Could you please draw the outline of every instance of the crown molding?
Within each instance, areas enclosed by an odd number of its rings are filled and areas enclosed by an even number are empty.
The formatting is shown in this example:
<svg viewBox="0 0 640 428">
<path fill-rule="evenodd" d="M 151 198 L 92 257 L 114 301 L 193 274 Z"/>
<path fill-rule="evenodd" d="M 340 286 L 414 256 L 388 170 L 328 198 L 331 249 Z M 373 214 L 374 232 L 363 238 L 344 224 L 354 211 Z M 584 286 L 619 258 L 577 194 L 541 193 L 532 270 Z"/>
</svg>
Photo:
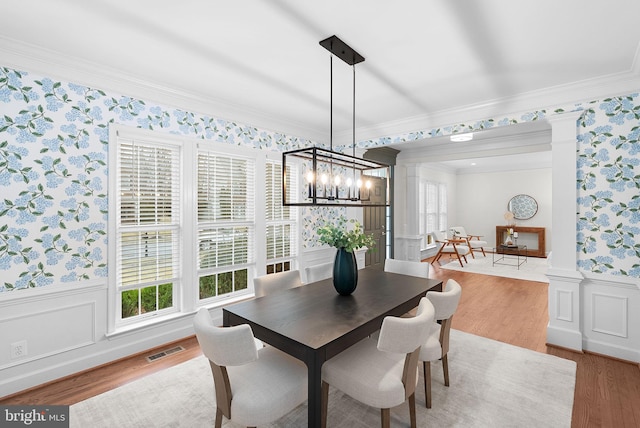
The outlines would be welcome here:
<svg viewBox="0 0 640 428">
<path fill-rule="evenodd" d="M 0 35 L 0 55 L 3 61 L 0 65 L 58 78 L 80 84 L 127 95 L 235 122 L 244 123 L 256 127 L 316 141 L 326 141 L 326 133 L 291 121 L 286 121 L 262 111 L 226 100 L 212 99 L 139 79 L 132 75 L 75 57 L 39 47 Z M 631 67 L 628 71 L 525 93 L 510 97 L 433 112 L 367 127 L 356 128 L 356 133 L 360 141 L 431 129 L 456 123 L 470 123 L 510 112 L 528 111 L 574 103 L 587 102 L 609 96 L 622 95 L 640 90 L 640 48 L 639 44 Z M 334 134 L 334 145 L 352 145 L 352 130 Z"/>
<path fill-rule="evenodd" d="M 114 68 L 108 67 L 55 51 L 46 49 L 0 35 L 0 65 L 43 75 L 103 90 L 110 91 L 172 107 L 179 108 L 209 116 L 264 129 L 306 139 L 323 141 L 327 137 L 324 133 L 297 123 L 282 120 L 274 116 L 247 106 L 225 100 L 207 98 L 163 85 L 143 80 Z"/>
<path fill-rule="evenodd" d="M 356 128 L 356 133 L 359 141 L 367 140 L 425 130 L 458 123 L 472 123 L 476 121 L 503 115 L 514 112 L 523 112 L 572 104 L 588 102 L 611 96 L 624 95 L 640 90 L 640 43 L 639 43 L 631 66 L 627 71 L 551 87 L 512 96 L 424 114 L 376 125 L 372 127 L 364 127 Z M 349 143 L 351 137 L 345 133 L 337 133 L 335 139 L 341 144 Z"/>
</svg>

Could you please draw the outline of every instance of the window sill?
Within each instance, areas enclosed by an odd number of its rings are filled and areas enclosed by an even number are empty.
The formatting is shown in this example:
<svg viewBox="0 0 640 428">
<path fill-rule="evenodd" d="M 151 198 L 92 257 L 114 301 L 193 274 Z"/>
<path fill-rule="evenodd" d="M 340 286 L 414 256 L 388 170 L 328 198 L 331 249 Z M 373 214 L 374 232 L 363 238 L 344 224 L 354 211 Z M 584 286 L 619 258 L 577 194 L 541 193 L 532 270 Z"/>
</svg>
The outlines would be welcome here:
<svg viewBox="0 0 640 428">
<path fill-rule="evenodd" d="M 146 329 L 153 328 L 178 320 L 188 317 L 192 317 L 193 313 L 176 312 L 168 315 L 158 316 L 153 316 L 146 320 L 138 322 L 134 324 L 122 326 L 117 328 L 113 331 L 106 334 L 106 339 L 112 339 L 133 334 Z"/>
<path fill-rule="evenodd" d="M 119 327 L 105 335 L 107 339 L 112 339 L 134 334 L 147 329 L 154 328 L 179 320 L 187 318 L 192 318 L 195 313 L 202 307 L 209 310 L 216 309 L 221 309 L 229 305 L 252 299 L 256 296 L 253 293 L 240 296 L 236 296 L 227 300 L 217 302 L 200 306 L 193 311 L 187 312 L 176 312 L 165 315 L 152 316 L 145 320 L 132 324 Z"/>
</svg>

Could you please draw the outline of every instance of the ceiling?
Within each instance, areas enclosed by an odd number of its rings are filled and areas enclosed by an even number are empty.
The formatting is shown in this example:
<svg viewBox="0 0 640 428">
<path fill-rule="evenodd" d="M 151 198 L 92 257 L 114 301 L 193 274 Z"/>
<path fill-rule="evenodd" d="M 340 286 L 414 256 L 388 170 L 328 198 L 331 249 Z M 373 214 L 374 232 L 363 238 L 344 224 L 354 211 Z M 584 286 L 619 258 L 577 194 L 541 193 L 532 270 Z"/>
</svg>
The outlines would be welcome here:
<svg viewBox="0 0 640 428">
<path fill-rule="evenodd" d="M 527 103 L 540 102 L 538 96 L 574 89 L 572 101 L 576 92 L 587 98 L 598 84 L 630 73 L 637 76 L 639 67 L 635 60 L 640 39 L 640 3 L 636 0 L 539 0 L 531 3 L 502 0 L 465 1 L 459 0 L 329 0 L 310 2 L 291 0 L 250 1 L 230 0 L 134 0 L 11 0 L 4 3 L 0 21 L 0 53 L 6 66 L 32 66 L 51 76 L 69 79 L 69 72 L 81 83 L 161 102 L 172 98 L 172 105 L 192 108 L 196 111 L 322 142 L 328 142 L 330 101 L 329 54 L 318 42 L 335 34 L 367 59 L 356 67 L 356 126 L 358 139 L 386 136 L 393 130 L 412 131 L 442 124 L 435 119 L 443 114 L 502 104 L 514 111 Z M 352 70 L 337 59 L 333 67 L 333 129 L 337 141 L 352 139 Z"/>
</svg>

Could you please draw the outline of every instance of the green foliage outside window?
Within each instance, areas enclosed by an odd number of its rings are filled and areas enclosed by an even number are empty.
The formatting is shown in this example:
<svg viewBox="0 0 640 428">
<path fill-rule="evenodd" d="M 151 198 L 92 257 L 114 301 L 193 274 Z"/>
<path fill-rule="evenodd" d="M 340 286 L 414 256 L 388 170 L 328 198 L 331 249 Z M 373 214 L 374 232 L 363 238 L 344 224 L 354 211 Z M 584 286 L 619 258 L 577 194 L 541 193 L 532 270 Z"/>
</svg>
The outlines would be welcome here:
<svg viewBox="0 0 640 428">
<path fill-rule="evenodd" d="M 233 292 L 234 291 L 242 290 L 247 288 L 247 284 L 248 272 L 246 268 L 241 270 L 226 272 L 200 277 L 199 282 L 199 298 L 204 299 Z"/>
<path fill-rule="evenodd" d="M 165 283 L 158 286 L 152 286 L 143 288 L 142 290 L 138 289 L 123 291 L 121 295 L 122 303 L 122 318 L 124 319 L 129 317 L 151 312 L 158 310 L 169 308 L 173 306 L 173 283 Z M 139 300 L 141 297 L 141 303 Z"/>
</svg>

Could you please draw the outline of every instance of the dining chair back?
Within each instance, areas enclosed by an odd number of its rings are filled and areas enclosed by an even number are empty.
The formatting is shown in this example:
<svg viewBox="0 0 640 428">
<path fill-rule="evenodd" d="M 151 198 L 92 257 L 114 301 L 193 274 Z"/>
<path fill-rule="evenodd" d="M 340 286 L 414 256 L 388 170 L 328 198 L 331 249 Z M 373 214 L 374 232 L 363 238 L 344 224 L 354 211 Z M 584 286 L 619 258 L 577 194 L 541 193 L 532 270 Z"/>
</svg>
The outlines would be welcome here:
<svg viewBox="0 0 640 428">
<path fill-rule="evenodd" d="M 428 291 L 426 297 L 433 305 L 435 312 L 435 328 L 425 343 L 421 346 L 420 355 L 420 359 L 423 363 L 426 404 L 426 408 L 431 408 L 431 367 L 430 362 L 441 359 L 443 370 L 445 386 L 449 386 L 448 354 L 450 341 L 450 334 L 452 319 L 456 311 L 460 301 L 462 288 L 458 282 L 452 279 L 448 279 L 444 291 L 440 292 Z"/>
<path fill-rule="evenodd" d="M 223 416 L 230 420 L 248 427 L 268 424 L 279 419 L 299 405 L 307 400 L 307 367 L 300 361 L 272 347 L 256 348 L 251 327 L 247 324 L 230 327 L 219 327 L 214 325 L 207 309 L 201 308 L 194 317 L 194 330 L 203 353 L 209 360 L 214 382 L 216 400 L 216 411 L 215 428 L 221 428 Z"/>
<path fill-rule="evenodd" d="M 396 273 L 418 277 L 427 278 L 429 277 L 429 264 L 416 261 L 411 261 L 395 259 L 386 259 L 384 265 L 384 271 L 387 272 Z"/>
<path fill-rule="evenodd" d="M 310 283 L 319 281 L 324 279 L 331 278 L 333 274 L 333 262 L 326 263 L 305 267 L 306 283 Z"/>
<path fill-rule="evenodd" d="M 302 285 L 299 270 L 290 270 L 261 276 L 254 278 L 254 287 L 255 297 L 261 297 L 276 292 L 293 288 Z"/>
<path fill-rule="evenodd" d="M 390 427 L 390 409 L 408 401 L 412 428 L 416 428 L 415 391 L 418 380 L 418 368 L 420 345 L 426 341 L 434 327 L 434 307 L 426 297 L 421 299 L 416 316 L 409 318 L 385 316 L 377 341 L 371 338 L 362 340 L 324 363 L 322 370 L 322 426 L 326 427 L 328 416 L 328 397 L 330 385 L 342 391 L 353 398 L 369 406 L 381 409 L 381 422 L 383 427 Z"/>
</svg>

